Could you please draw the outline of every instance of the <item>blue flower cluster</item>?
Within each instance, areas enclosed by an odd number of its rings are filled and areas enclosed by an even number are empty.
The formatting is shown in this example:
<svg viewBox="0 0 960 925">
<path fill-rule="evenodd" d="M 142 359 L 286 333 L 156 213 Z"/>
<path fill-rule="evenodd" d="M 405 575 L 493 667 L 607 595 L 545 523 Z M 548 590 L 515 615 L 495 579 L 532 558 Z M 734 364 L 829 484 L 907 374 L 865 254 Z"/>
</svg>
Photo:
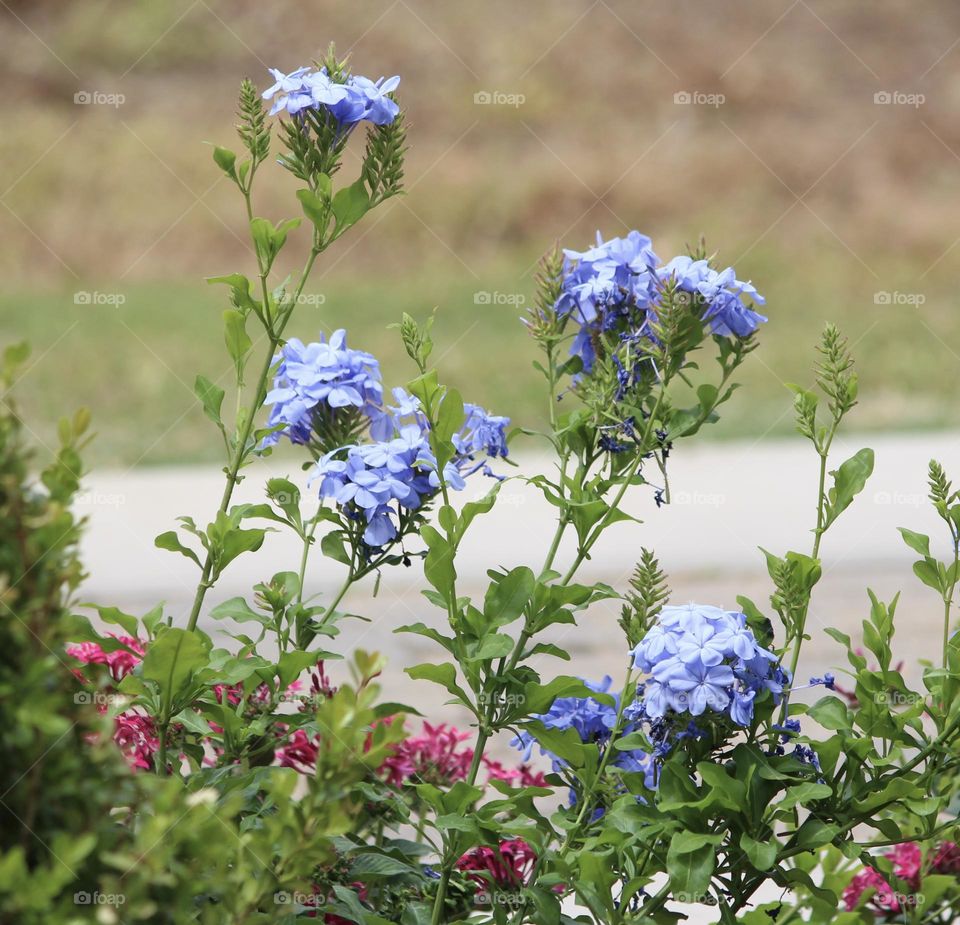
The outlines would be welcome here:
<svg viewBox="0 0 960 925">
<path fill-rule="evenodd" d="M 767 319 L 745 304 L 744 297 L 761 306 L 765 301 L 751 284 L 737 280 L 733 268 L 716 271 L 705 261 L 679 255 L 663 266 L 653 250 L 651 239 L 634 230 L 625 237 L 604 242 L 598 232 L 596 246 L 582 252 L 565 250 L 562 289 L 554 308 L 561 317 L 572 317 L 579 326 L 570 351 L 580 357 L 586 372 L 591 370 L 596 358 L 596 339 L 600 334 L 614 333 L 624 342 L 652 336 L 649 323 L 655 320 L 666 286 L 671 283 L 676 289 L 701 299 L 704 307 L 702 318 L 714 335 L 746 337 Z"/>
<path fill-rule="evenodd" d="M 283 435 L 298 445 L 310 442 L 315 414 L 326 409 L 355 408 L 370 419 L 377 431 L 384 432 L 382 404 L 383 392 L 379 363 L 371 353 L 347 348 L 345 330 L 336 330 L 328 342 L 324 340 L 306 345 L 297 339 L 287 340 L 276 360 L 280 361 L 275 374 L 274 386 L 264 401 L 272 406 L 268 421 L 269 427 L 284 426 L 270 435 L 264 440 L 264 445 L 275 445 Z M 387 432 L 392 434 L 393 426 L 387 422 Z"/>
<path fill-rule="evenodd" d="M 506 431 L 511 418 L 491 414 L 476 404 L 464 403 L 465 418 L 464 423 L 458 432 L 453 436 L 452 441 L 459 455 L 459 463 L 467 475 L 482 469 L 485 474 L 494 478 L 503 479 L 494 473 L 486 461 L 487 458 L 506 458 L 508 454 Z"/>
<path fill-rule="evenodd" d="M 590 697 L 576 697 L 556 698 L 547 713 L 535 715 L 547 728 L 561 730 L 574 729 L 583 743 L 603 745 L 610 737 L 616 724 L 619 707 L 619 695 L 614 693 L 612 704 Z M 630 773 L 644 773 L 647 788 L 654 789 L 656 782 L 656 769 L 650 756 L 642 750 L 618 750 L 608 764 Z M 523 732 L 511 741 L 511 745 L 524 751 L 525 760 L 529 760 L 535 741 L 531 733 Z M 605 676 L 601 682 L 595 683 L 582 679 L 586 686 L 597 693 L 608 694 L 612 683 L 611 676 Z M 555 772 L 566 766 L 564 762 L 541 746 L 540 753 L 550 757 Z M 629 722 L 622 734 L 626 735 L 640 726 Z"/>
<path fill-rule="evenodd" d="M 362 515 L 366 523 L 362 539 L 368 547 L 381 548 L 397 537 L 400 510 L 415 511 L 436 494 L 440 486 L 436 459 L 430 447 L 429 430 L 417 399 L 401 389 L 394 389 L 393 394 L 398 403 L 380 414 L 370 429 L 376 441 L 338 449 L 325 455 L 317 462 L 316 477 L 320 478 L 320 498 L 332 498 L 337 505 L 355 516 Z M 466 405 L 466 421 L 452 439 L 459 454 L 444 466 L 444 481 L 448 489 L 460 491 L 465 487 L 465 478 L 482 468 L 492 475 L 484 459 L 474 462 L 480 452 L 490 457 L 507 457 L 504 431 L 510 418 L 488 415 L 480 406 Z M 392 435 L 381 440 L 384 425 Z"/>
<path fill-rule="evenodd" d="M 288 74 L 272 68 L 268 69 L 276 82 L 263 93 L 264 100 L 273 100 L 270 115 L 285 112 L 293 116 L 308 109 L 329 111 L 341 126 L 348 127 L 365 120 L 379 126 L 392 123 L 399 111 L 399 105 L 389 96 L 401 82 L 398 76 L 374 81 L 362 76 L 349 76 L 344 83 L 332 79 L 325 68 L 314 70 L 308 67 L 301 67 Z"/>
<path fill-rule="evenodd" d="M 394 439 L 357 445 L 329 453 L 318 461 L 315 476 L 320 478 L 319 497 L 333 499 L 337 505 L 365 518 L 364 541 L 369 547 L 383 547 L 398 535 L 394 504 L 407 511 L 415 510 L 439 488 L 436 460 L 430 449 L 427 433 L 418 426 L 404 426 Z M 449 488 L 460 491 L 466 484 L 455 462 L 448 462 L 444 468 L 444 478 Z"/>
<path fill-rule="evenodd" d="M 758 644 L 742 613 L 726 611 L 709 605 L 664 606 L 657 623 L 633 650 L 634 667 L 653 676 L 644 686 L 642 711 L 650 721 L 659 721 L 670 715 L 698 717 L 709 711 L 727 716 L 738 726 L 748 726 L 752 720 L 756 695 L 768 689 L 778 702 L 789 679 L 775 655 Z"/>
<path fill-rule="evenodd" d="M 366 419 L 371 441 L 334 447 L 319 458 L 314 476 L 320 480 L 319 495 L 334 501 L 348 516 L 365 521 L 363 540 L 371 548 L 381 548 L 397 537 L 401 511 L 415 511 L 436 494 L 440 485 L 436 459 L 430 447 L 429 426 L 418 399 L 401 388 L 392 389 L 394 404 L 385 404 L 379 364 L 373 354 L 348 348 L 345 331 L 340 329 L 327 340 L 306 344 L 291 338 L 280 352 L 273 388 L 265 398 L 272 407 L 267 424 L 279 428 L 263 440 L 265 446 L 275 445 L 282 436 L 301 446 L 309 443 L 332 421 L 345 409 Z M 465 420 L 452 439 L 458 455 L 444 466 L 444 480 L 449 489 L 462 490 L 465 478 L 481 468 L 491 474 L 485 458 L 507 457 L 506 429 L 511 419 L 490 414 L 478 405 L 464 404 Z"/>
</svg>

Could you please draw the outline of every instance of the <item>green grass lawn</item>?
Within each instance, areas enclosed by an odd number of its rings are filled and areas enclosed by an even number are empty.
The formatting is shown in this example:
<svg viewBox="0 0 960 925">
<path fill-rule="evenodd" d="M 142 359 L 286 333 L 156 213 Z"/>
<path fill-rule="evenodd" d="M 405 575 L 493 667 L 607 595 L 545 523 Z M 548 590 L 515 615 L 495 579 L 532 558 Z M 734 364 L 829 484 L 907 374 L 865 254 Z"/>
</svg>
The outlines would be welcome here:
<svg viewBox="0 0 960 925">
<path fill-rule="evenodd" d="M 22 292 L 0 296 L 0 339 L 5 342 L 27 338 L 34 353 L 15 391 L 28 425 L 40 441 L 52 444 L 56 417 L 82 404 L 93 409 L 97 438 L 87 457 L 97 466 L 216 461 L 221 447 L 191 392 L 194 377 L 201 372 L 228 388 L 231 374 L 221 335 L 219 311 L 227 306 L 226 289 L 197 282 L 139 284 L 122 288 L 124 304 L 74 304 L 74 291 Z M 741 377 L 743 388 L 726 407 L 723 421 L 704 432 L 715 439 L 789 433 L 793 427 L 785 381 L 807 382 L 816 339 L 825 320 L 837 321 L 849 336 L 861 368 L 861 406 L 850 420 L 862 429 L 955 426 L 958 416 L 955 397 L 960 387 L 960 320 L 945 278 L 937 291 L 927 279 L 923 306 L 874 304 L 875 280 L 850 275 L 850 261 L 838 259 L 833 266 L 817 255 L 818 273 L 808 273 L 809 263 L 758 251 L 750 255 L 750 274 L 768 298 L 769 324 L 762 330 L 762 345 L 748 361 Z M 395 332 L 387 328 L 404 310 L 421 319 L 437 306 L 435 357 L 445 377 L 468 398 L 528 426 L 541 423 L 547 411 L 540 376 L 532 369 L 533 345 L 518 319 L 523 310 L 515 301 L 531 296 L 533 283 L 525 260 L 485 268 L 480 281 L 449 266 L 418 268 L 397 279 L 330 274 L 311 290 L 323 295 L 323 304 L 302 304 L 291 326 L 290 335 L 308 338 L 340 326 L 348 328 L 351 344 L 379 355 L 387 386 L 403 383 L 413 372 Z M 117 286 L 89 281 L 76 290 L 116 292 Z M 912 291 L 909 268 L 902 269 L 900 291 Z M 477 291 L 498 293 L 489 305 L 476 302 Z M 886 262 L 888 278 L 898 279 L 896 265 Z"/>
</svg>

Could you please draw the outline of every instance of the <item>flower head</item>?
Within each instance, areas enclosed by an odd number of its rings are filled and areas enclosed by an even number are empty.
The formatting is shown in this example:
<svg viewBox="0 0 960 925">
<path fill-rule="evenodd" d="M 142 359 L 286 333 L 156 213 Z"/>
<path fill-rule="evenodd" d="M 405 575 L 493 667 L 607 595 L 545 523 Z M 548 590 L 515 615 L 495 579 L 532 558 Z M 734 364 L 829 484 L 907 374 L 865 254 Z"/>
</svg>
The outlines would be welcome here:
<svg viewBox="0 0 960 925">
<path fill-rule="evenodd" d="M 294 337 L 285 344 L 277 358 L 279 362 L 274 379 L 274 387 L 266 396 L 266 403 L 272 406 L 268 421 L 269 426 L 283 426 L 263 440 L 265 445 L 275 445 L 283 435 L 296 444 L 308 444 L 319 423 L 318 415 L 334 415 L 342 409 L 354 410 L 374 421 L 382 417 L 383 389 L 378 361 L 368 352 L 347 348 L 345 330 L 339 329 L 326 341 L 321 334 L 320 341 L 306 345 Z"/>
<path fill-rule="evenodd" d="M 565 697 L 555 699 L 548 712 L 534 716 L 548 728 L 562 730 L 573 729 L 584 744 L 606 745 L 616 727 L 619 708 L 619 695 L 612 695 L 613 704 L 593 697 Z M 619 750 L 608 764 L 629 773 L 645 773 L 648 787 L 653 787 L 655 782 L 653 765 L 647 753 L 641 750 Z M 524 752 L 525 760 L 529 760 L 535 741 L 531 734 L 525 732 L 514 738 L 510 744 Z M 583 679 L 586 687 L 600 694 L 607 694 L 612 684 L 611 676 L 605 676 L 601 682 L 595 683 Z M 565 762 L 541 746 L 540 752 L 551 758 L 553 769 L 558 771 L 565 767 Z M 636 727 L 628 707 L 625 713 L 628 723 L 622 731 L 625 735 Z"/>
<path fill-rule="evenodd" d="M 904 895 L 895 891 L 885 877 L 872 867 L 867 867 L 854 877 L 845 889 L 842 897 L 847 911 L 852 911 L 860 905 L 863 893 L 871 889 L 875 891 L 867 902 L 879 912 L 896 913 L 901 912 L 904 904 L 910 902 L 916 902 L 916 897 Z M 906 883 L 912 895 L 920 891 L 922 853 L 920 847 L 915 842 L 900 843 L 882 855 L 892 862 L 894 875 Z"/>
<path fill-rule="evenodd" d="M 692 604 L 684 606 L 667 606 L 662 609 L 659 620 L 633 650 L 634 666 L 652 676 L 645 686 L 642 704 L 644 713 L 650 720 L 661 720 L 669 714 L 687 714 L 696 718 L 707 712 L 726 714 L 736 725 L 747 726 L 752 722 L 755 698 L 762 690 L 770 690 L 776 699 L 782 693 L 782 673 L 775 655 L 758 644 L 742 613 L 725 611 L 712 606 Z"/>
<path fill-rule="evenodd" d="M 398 787 L 410 781 L 417 783 L 427 782 L 445 786 L 466 778 L 474 756 L 474 749 L 460 745 L 471 736 L 445 724 L 434 725 L 424 722 L 422 732 L 419 736 L 412 736 L 393 746 L 392 754 L 384 761 L 380 771 L 386 774 L 387 782 Z"/>
<path fill-rule="evenodd" d="M 401 81 L 398 76 L 374 81 L 362 76 L 349 76 L 343 81 L 334 80 L 325 68 L 315 70 L 308 67 L 300 67 L 289 74 L 270 68 L 270 72 L 276 82 L 263 93 L 264 100 L 272 100 L 271 116 L 282 112 L 295 116 L 308 109 L 329 112 L 341 126 L 350 127 L 362 121 L 368 121 L 375 125 L 391 124 L 399 112 L 399 106 L 391 96 Z"/>
<path fill-rule="evenodd" d="M 132 709 L 115 716 L 113 740 L 119 747 L 131 768 L 135 770 L 150 770 L 153 765 L 153 755 L 159 750 L 159 737 L 152 717 Z"/>
<path fill-rule="evenodd" d="M 85 664 L 99 664 L 106 665 L 114 681 L 119 682 L 139 664 L 145 652 L 144 643 L 130 636 L 112 636 L 125 647 L 111 651 L 104 651 L 100 645 L 91 641 L 68 645 L 66 649 L 67 653 Z"/>
<path fill-rule="evenodd" d="M 490 457 L 507 457 L 508 453 L 506 430 L 510 423 L 510 418 L 491 414 L 478 405 L 466 403 L 464 409 L 466 416 L 464 423 L 460 429 L 453 437 L 453 442 L 458 452 L 465 457 L 477 454 L 485 454 Z"/>
<path fill-rule="evenodd" d="M 478 846 L 460 857 L 456 865 L 459 870 L 463 871 L 482 888 L 494 884 L 501 887 L 517 889 L 525 884 L 532 873 L 536 860 L 536 854 L 527 842 L 518 838 L 501 841 L 497 848 Z"/>
<path fill-rule="evenodd" d="M 560 318 L 570 317 L 578 326 L 570 352 L 580 357 L 585 374 L 593 369 L 599 344 L 606 336 L 615 344 L 655 338 L 651 326 L 656 321 L 666 293 L 669 288 L 688 295 L 710 333 L 722 336 L 746 337 L 767 319 L 752 309 L 749 304 L 764 305 L 764 299 L 750 283 L 737 280 L 733 268 L 717 271 L 705 259 L 677 256 L 663 265 L 652 249 L 651 238 L 632 230 L 626 237 L 603 241 L 598 231 L 596 245 L 584 251 L 565 250 L 561 292 L 553 308 Z M 621 370 L 628 379 L 636 374 L 636 369 Z"/>
</svg>

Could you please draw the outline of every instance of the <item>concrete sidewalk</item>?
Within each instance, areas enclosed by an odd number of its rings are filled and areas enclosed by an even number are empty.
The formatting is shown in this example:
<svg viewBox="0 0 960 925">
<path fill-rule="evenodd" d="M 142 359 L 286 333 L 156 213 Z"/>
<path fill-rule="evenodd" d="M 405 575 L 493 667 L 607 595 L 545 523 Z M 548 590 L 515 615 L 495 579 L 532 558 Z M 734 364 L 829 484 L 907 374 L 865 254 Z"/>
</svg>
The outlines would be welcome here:
<svg viewBox="0 0 960 925">
<path fill-rule="evenodd" d="M 671 575 L 765 571 L 758 545 L 774 551 L 809 551 L 815 515 L 817 459 L 811 447 L 800 439 L 679 446 L 670 459 L 671 504 L 657 510 L 648 487 L 629 490 L 623 510 L 645 521 L 612 526 L 582 569 L 582 576 L 618 582 L 633 568 L 641 545 L 654 549 Z M 203 525 L 212 516 L 223 486 L 223 473 L 213 467 L 93 472 L 80 506 L 91 518 L 84 551 L 90 575 L 86 592 L 95 598 L 116 597 L 146 601 L 164 599 L 178 607 L 197 577 L 190 562 L 153 547 L 154 535 L 175 527 L 175 516 L 190 515 Z M 822 549 L 829 569 L 908 568 L 913 557 L 895 532 L 902 525 L 936 534 L 936 518 L 926 501 L 926 466 L 931 456 L 939 459 L 960 478 L 960 432 L 906 436 L 874 436 L 835 442 L 834 466 L 864 445 L 876 450 L 876 469 L 866 488 L 831 531 Z M 540 566 L 554 528 L 556 509 L 544 501 L 538 490 L 515 478 L 505 482 L 495 511 L 474 521 L 457 568 L 463 582 L 472 588 L 485 583 L 486 568 L 524 564 Z M 270 535 L 256 559 L 244 556 L 222 577 L 220 592 L 240 594 L 256 579 L 297 565 L 300 547 L 290 536 Z M 269 459 L 250 466 L 235 495 L 236 501 L 261 501 L 266 479 L 282 474 L 301 486 L 306 500 L 312 496 L 297 465 Z M 339 584 L 336 569 L 317 556 L 311 564 L 309 580 L 319 591 Z M 520 470 L 502 467 L 508 473 L 552 472 L 549 459 L 522 456 Z M 480 497 L 489 488 L 488 480 L 476 475 L 457 501 Z M 568 536 L 557 562 L 570 561 L 574 546 Z"/>
</svg>

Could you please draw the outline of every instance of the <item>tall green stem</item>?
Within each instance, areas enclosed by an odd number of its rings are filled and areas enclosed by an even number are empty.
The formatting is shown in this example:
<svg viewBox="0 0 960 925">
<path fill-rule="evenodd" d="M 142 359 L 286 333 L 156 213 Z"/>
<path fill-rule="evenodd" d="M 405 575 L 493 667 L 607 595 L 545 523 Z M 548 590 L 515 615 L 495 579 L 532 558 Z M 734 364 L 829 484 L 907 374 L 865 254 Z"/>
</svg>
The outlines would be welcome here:
<svg viewBox="0 0 960 925">
<path fill-rule="evenodd" d="M 604 515 L 580 548 L 575 559 L 562 580 L 563 586 L 569 583 L 595 543 L 609 524 L 613 512 L 617 511 L 626 492 L 642 466 L 645 456 L 645 449 L 652 435 L 656 418 L 660 410 L 666 391 L 666 383 L 662 383 L 653 409 L 648 419 L 646 429 L 640 442 L 637 457 L 630 467 L 628 475 L 622 479 L 617 492 Z"/>
<path fill-rule="evenodd" d="M 292 314 L 292 308 L 297 302 L 319 252 L 315 241 L 289 308 L 278 317 L 276 328 L 268 330 L 269 345 L 254 389 L 253 400 L 247 408 L 236 441 L 233 454 L 226 473 L 226 482 L 217 514 L 226 514 L 235 488 L 239 480 L 238 474 L 249 454 L 248 442 L 253 431 L 257 413 L 261 408 L 267 393 L 267 382 L 276 351 L 282 339 L 283 332 Z M 188 631 L 195 630 L 206 593 L 212 585 L 213 553 L 208 549 L 203 563 L 200 582 L 197 587 L 187 626 Z M 269 317 L 269 298 L 266 289 L 265 276 L 261 274 L 265 302 L 264 307 L 265 317 Z"/>
</svg>

